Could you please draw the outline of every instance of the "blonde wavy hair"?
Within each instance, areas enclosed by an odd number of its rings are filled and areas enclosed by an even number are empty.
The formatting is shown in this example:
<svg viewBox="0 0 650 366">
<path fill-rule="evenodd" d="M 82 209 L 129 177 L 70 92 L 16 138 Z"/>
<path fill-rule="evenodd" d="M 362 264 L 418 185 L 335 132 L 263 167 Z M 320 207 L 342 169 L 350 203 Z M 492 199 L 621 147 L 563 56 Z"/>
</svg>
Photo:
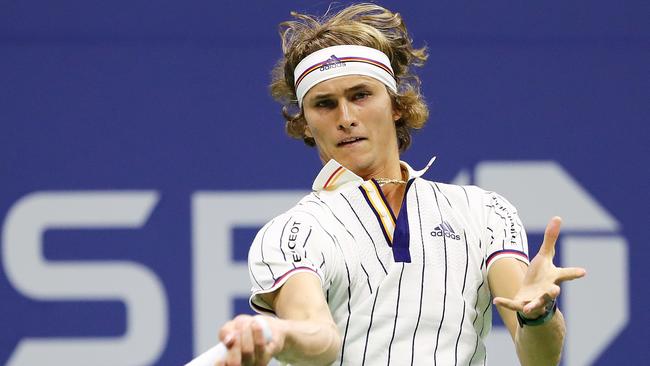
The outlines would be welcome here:
<svg viewBox="0 0 650 366">
<path fill-rule="evenodd" d="M 293 19 L 279 24 L 279 29 L 284 57 L 278 61 L 272 72 L 271 96 L 283 105 L 282 113 L 286 121 L 286 131 L 292 137 L 303 140 L 309 146 L 315 146 L 315 140 L 305 135 L 306 122 L 303 111 L 298 105 L 294 83 L 294 69 L 303 58 L 320 49 L 337 45 L 360 45 L 380 50 L 388 56 L 396 78 L 398 88 L 396 93 L 388 89 L 394 108 L 401 113 L 401 117 L 396 123 L 396 127 L 399 151 L 403 152 L 411 145 L 411 130 L 423 128 L 429 115 L 428 108 L 420 91 L 420 79 L 410 70 L 410 66 L 422 66 L 427 58 L 426 47 L 414 48 L 406 27 L 400 15 L 375 4 L 363 3 L 349 6 L 333 14 L 326 14 L 320 18 L 311 15 L 291 12 Z"/>
</svg>

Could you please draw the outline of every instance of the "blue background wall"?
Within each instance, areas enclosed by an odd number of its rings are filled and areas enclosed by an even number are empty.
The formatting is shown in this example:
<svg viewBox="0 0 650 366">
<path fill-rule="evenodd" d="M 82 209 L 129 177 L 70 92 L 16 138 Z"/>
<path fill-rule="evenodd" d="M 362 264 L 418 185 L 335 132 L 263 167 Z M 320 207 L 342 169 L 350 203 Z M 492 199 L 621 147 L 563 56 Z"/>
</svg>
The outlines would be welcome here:
<svg viewBox="0 0 650 366">
<path fill-rule="evenodd" d="M 125 260 L 145 265 L 163 284 L 168 307 L 169 333 L 156 365 L 180 364 L 193 356 L 192 195 L 198 191 L 308 190 L 321 164 L 313 150 L 284 136 L 280 110 L 267 93 L 270 70 L 281 54 L 276 28 L 292 9 L 322 14 L 328 2 L 212 1 L 4 1 L 0 2 L 0 217 L 5 223 L 11 208 L 32 192 L 109 191 L 155 190 L 160 197 L 145 225 L 137 230 L 49 230 L 43 237 L 43 255 L 47 261 L 88 261 Z M 474 2 L 468 1 L 382 2 L 403 14 L 416 44 L 429 46 L 429 61 L 419 72 L 432 113 L 427 128 L 416 134 L 413 146 L 403 157 L 418 169 L 434 154 L 439 158 L 426 177 L 449 182 L 462 170 L 472 171 L 481 161 L 556 161 L 621 224 L 619 232 L 628 242 L 629 320 L 620 334 L 599 354 L 596 364 L 642 364 L 648 359 L 649 317 L 647 226 L 649 222 L 648 181 L 650 26 L 648 1 L 618 1 Z M 126 329 L 125 305 L 121 301 L 39 300 L 17 290 L 3 270 L 0 275 L 0 363 L 6 363 L 19 341 L 27 337 L 117 337 Z M 598 305 L 610 292 L 605 286 L 591 304 L 607 319 L 609 310 Z M 219 279 L 214 279 L 215 291 L 219 290 Z"/>
</svg>

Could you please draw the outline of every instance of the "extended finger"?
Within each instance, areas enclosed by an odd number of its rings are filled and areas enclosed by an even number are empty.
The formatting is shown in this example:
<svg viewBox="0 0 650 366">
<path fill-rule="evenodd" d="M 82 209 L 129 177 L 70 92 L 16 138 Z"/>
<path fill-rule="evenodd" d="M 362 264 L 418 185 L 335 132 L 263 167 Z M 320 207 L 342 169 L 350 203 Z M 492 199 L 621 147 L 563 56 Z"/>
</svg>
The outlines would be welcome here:
<svg viewBox="0 0 650 366">
<path fill-rule="evenodd" d="M 551 301 L 543 297 L 541 298 L 537 298 L 533 300 L 524 306 L 522 312 L 527 316 L 535 317 L 541 315 L 546 311 L 546 307 Z"/>
<path fill-rule="evenodd" d="M 544 239 L 539 251 L 539 253 L 548 256 L 553 257 L 555 253 L 555 245 L 560 232 L 560 229 L 562 220 L 559 216 L 554 216 L 549 222 L 546 227 L 544 234 Z"/>
<path fill-rule="evenodd" d="M 569 268 L 558 268 L 558 275 L 556 283 L 573 280 L 584 277 L 586 275 L 586 271 L 584 268 L 576 267 Z"/>
<path fill-rule="evenodd" d="M 495 297 L 493 300 L 493 304 L 499 306 L 506 308 L 513 311 L 522 311 L 524 306 L 525 305 L 523 301 L 517 301 L 502 297 Z"/>
<path fill-rule="evenodd" d="M 547 292 L 530 301 L 529 303 L 524 306 L 523 311 L 524 314 L 529 315 L 533 314 L 536 315 L 540 315 L 546 312 L 548 306 L 559 296 L 560 292 L 560 287 L 555 285 L 547 289 Z"/>
</svg>

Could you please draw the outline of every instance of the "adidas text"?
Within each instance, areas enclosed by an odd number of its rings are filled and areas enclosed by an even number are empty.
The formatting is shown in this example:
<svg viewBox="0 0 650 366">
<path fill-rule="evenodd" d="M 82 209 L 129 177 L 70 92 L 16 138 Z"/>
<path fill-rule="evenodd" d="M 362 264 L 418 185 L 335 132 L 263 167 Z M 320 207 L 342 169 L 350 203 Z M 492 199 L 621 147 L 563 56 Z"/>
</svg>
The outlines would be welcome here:
<svg viewBox="0 0 650 366">
<path fill-rule="evenodd" d="M 451 239 L 458 240 L 460 239 L 460 236 L 457 234 L 452 233 L 447 231 L 435 230 L 431 232 L 431 235 L 435 237 L 436 236 L 444 236 Z"/>
<path fill-rule="evenodd" d="M 323 71 L 328 70 L 332 68 L 344 67 L 347 65 L 339 59 L 334 55 L 332 55 L 328 61 L 329 62 L 319 68 L 319 71 Z"/>
</svg>

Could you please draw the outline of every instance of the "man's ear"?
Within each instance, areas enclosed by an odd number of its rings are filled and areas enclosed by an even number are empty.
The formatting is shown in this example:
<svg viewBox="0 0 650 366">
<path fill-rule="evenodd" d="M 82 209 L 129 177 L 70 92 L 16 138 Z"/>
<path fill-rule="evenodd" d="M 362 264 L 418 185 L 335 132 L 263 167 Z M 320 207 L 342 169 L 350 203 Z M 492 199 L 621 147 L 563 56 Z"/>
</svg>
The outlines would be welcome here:
<svg viewBox="0 0 650 366">
<path fill-rule="evenodd" d="M 306 124 L 305 123 L 304 131 L 304 135 L 309 138 L 313 138 L 313 135 L 308 125 Z"/>
<path fill-rule="evenodd" d="M 401 118 L 403 113 L 402 112 L 398 107 L 397 103 L 396 98 L 391 98 L 392 116 L 394 122 L 396 122 Z"/>
<path fill-rule="evenodd" d="M 398 121 L 402 116 L 402 112 L 394 108 L 393 109 L 393 113 L 392 115 L 394 122 Z"/>
</svg>

